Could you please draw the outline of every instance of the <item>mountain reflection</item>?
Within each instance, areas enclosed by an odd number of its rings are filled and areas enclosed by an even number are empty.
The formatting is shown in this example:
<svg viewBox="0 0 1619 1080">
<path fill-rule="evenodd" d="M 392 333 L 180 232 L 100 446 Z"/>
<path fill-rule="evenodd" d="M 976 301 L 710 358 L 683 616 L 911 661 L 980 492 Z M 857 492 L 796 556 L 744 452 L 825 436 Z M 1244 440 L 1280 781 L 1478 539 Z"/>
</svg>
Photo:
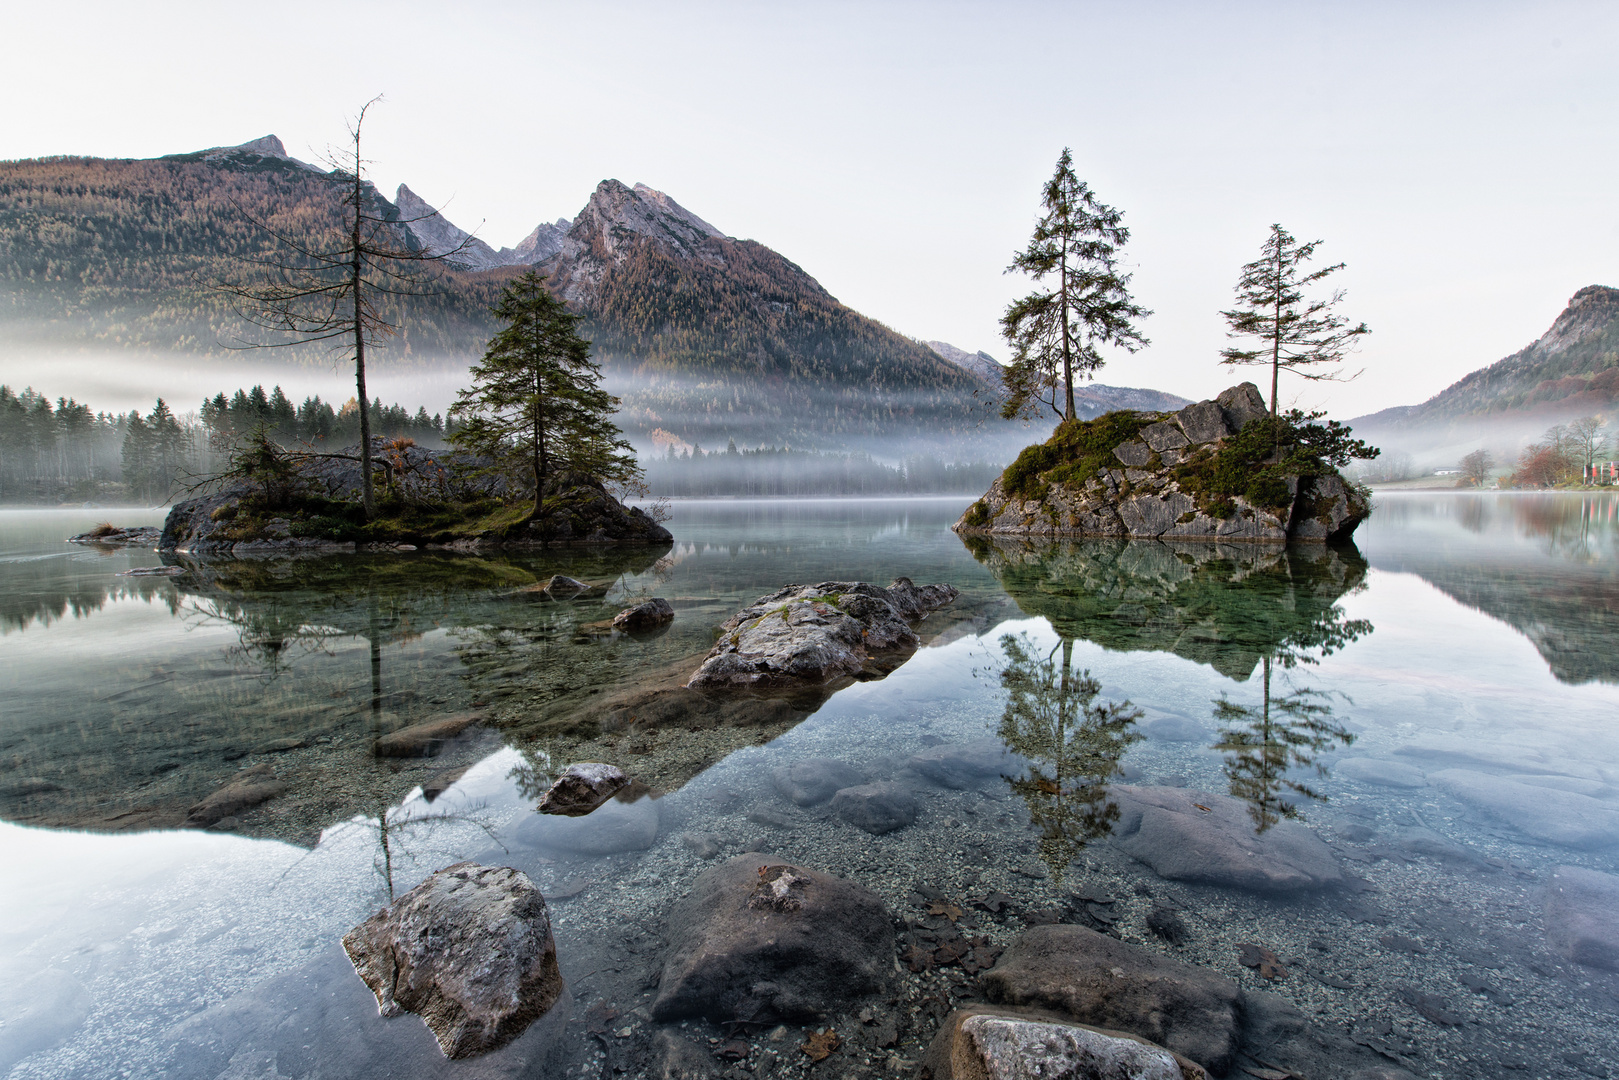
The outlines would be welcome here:
<svg viewBox="0 0 1619 1080">
<path fill-rule="evenodd" d="M 1117 805 L 1108 799 L 1107 781 L 1121 772 L 1120 760 L 1130 745 L 1144 737 L 1133 729 L 1143 714 L 1128 702 L 1096 702 L 1101 685 L 1086 671 L 1076 674 L 1072 669 L 1070 638 L 1043 656 L 1026 635 L 1005 635 L 999 641 L 1008 660 L 999 677 L 1008 697 L 999 729 L 999 738 L 1028 764 L 1025 773 L 1007 780 L 1012 790 L 1023 799 L 1040 834 L 1037 851 L 1057 883 L 1085 845 L 1108 834 L 1121 814 Z"/>
</svg>

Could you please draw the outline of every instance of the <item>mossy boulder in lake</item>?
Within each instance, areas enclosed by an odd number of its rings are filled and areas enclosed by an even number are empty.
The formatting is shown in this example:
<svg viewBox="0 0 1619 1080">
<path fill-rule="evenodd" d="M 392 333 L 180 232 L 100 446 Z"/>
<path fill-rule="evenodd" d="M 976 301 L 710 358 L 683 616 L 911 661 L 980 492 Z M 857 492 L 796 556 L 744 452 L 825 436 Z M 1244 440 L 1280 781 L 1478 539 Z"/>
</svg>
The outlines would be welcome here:
<svg viewBox="0 0 1619 1080">
<path fill-rule="evenodd" d="M 1346 539 L 1371 510 L 1366 492 L 1345 480 L 1330 463 L 1333 455 L 1347 461 L 1348 431 L 1335 423 L 1315 424 L 1313 416 L 1271 417 L 1255 385 L 1245 383 L 1173 413 L 1120 410 L 1086 422 L 1063 422 L 1046 443 L 1028 447 L 954 526 L 958 533 L 1018 536 L 1097 536 L 1188 540 L 1207 539 L 1273 542 Z"/>
<path fill-rule="evenodd" d="M 373 454 L 381 474 L 376 515 L 367 520 L 360 502 L 361 475 L 357 455 L 284 454 L 215 491 L 177 504 L 170 512 L 158 544 L 158 550 L 239 555 L 356 548 L 449 547 L 460 549 L 515 548 L 584 544 L 667 543 L 672 535 L 639 507 L 626 507 L 599 481 L 583 473 L 563 472 L 546 478 L 537 507 L 533 496 L 509 491 L 501 478 L 458 476 L 456 455 L 378 441 Z"/>
</svg>

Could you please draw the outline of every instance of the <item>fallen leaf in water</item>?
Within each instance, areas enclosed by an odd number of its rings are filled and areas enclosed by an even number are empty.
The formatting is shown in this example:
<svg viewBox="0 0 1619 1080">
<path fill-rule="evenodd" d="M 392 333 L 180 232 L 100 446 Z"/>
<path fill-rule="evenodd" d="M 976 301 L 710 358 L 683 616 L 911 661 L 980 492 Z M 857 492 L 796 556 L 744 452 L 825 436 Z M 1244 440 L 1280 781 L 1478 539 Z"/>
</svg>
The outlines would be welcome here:
<svg viewBox="0 0 1619 1080">
<path fill-rule="evenodd" d="M 953 923 L 962 916 L 963 912 L 961 908 L 952 904 L 940 902 L 935 902 L 930 904 L 927 910 L 930 916 L 943 916 L 947 918 Z"/>
<path fill-rule="evenodd" d="M 1263 946 L 1250 943 L 1238 943 L 1239 961 L 1243 966 L 1256 969 L 1259 975 L 1265 979 L 1278 980 L 1287 978 L 1288 971 L 1273 951 Z"/>
<path fill-rule="evenodd" d="M 1212 808 L 1201 804 L 1193 803 L 1192 805 L 1197 809 L 1206 813 L 1213 813 Z"/>
<path fill-rule="evenodd" d="M 1036 787 L 1042 793 L 1052 795 L 1056 795 L 1061 794 L 1061 787 L 1056 782 L 1042 778 L 1036 781 Z"/>
<path fill-rule="evenodd" d="M 842 1039 L 833 1031 L 829 1029 L 824 1032 L 811 1032 L 806 1043 L 801 1045 L 801 1050 L 814 1062 L 822 1061 L 840 1047 Z"/>
<path fill-rule="evenodd" d="M 620 1015 L 618 1010 L 605 1002 L 597 1002 L 586 1014 L 586 1020 L 587 1030 L 593 1034 L 604 1034 L 611 1030 L 613 1023 Z"/>
</svg>

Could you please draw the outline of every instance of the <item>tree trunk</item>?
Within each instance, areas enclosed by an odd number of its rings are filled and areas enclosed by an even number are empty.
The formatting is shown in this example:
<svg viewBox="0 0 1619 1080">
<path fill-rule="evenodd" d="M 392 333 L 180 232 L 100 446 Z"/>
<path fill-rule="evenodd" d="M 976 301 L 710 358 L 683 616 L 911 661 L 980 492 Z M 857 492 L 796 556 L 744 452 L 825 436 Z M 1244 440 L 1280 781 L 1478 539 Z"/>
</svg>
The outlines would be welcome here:
<svg viewBox="0 0 1619 1080">
<path fill-rule="evenodd" d="M 1071 348 L 1067 313 L 1069 296 L 1068 294 L 1066 268 L 1066 240 L 1060 258 L 1059 299 L 1059 315 L 1062 326 L 1062 346 L 1064 381 L 1066 394 L 1064 419 L 1071 423 L 1075 417 L 1075 408 L 1071 359 Z"/>
<path fill-rule="evenodd" d="M 359 164 L 359 139 L 356 133 L 355 201 L 353 209 L 351 279 L 356 380 L 360 416 L 362 489 L 362 502 L 364 514 L 368 521 L 375 517 L 375 505 L 372 472 L 371 439 L 368 401 L 365 377 L 365 345 L 364 306 L 362 300 L 361 215 L 361 200 L 363 193 Z"/>
</svg>

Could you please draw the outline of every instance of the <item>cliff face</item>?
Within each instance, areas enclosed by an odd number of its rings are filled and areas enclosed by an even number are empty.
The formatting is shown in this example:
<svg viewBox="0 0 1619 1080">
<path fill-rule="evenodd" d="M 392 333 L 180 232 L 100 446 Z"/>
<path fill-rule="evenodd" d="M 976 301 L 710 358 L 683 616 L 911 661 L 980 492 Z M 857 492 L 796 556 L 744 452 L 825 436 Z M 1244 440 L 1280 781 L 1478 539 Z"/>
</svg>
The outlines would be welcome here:
<svg viewBox="0 0 1619 1080">
<path fill-rule="evenodd" d="M 1029 448 L 953 526 L 958 533 L 999 536 L 1148 538 L 1169 540 L 1324 541 L 1346 538 L 1371 510 L 1365 496 L 1328 467 L 1282 474 L 1240 454 L 1236 438 L 1250 422 L 1267 416 L 1264 401 L 1254 384 L 1245 383 L 1173 413 L 1118 411 L 1088 422 L 1064 426 L 1043 446 Z M 1232 493 L 1231 474 L 1252 472 L 1246 495 Z"/>
</svg>

